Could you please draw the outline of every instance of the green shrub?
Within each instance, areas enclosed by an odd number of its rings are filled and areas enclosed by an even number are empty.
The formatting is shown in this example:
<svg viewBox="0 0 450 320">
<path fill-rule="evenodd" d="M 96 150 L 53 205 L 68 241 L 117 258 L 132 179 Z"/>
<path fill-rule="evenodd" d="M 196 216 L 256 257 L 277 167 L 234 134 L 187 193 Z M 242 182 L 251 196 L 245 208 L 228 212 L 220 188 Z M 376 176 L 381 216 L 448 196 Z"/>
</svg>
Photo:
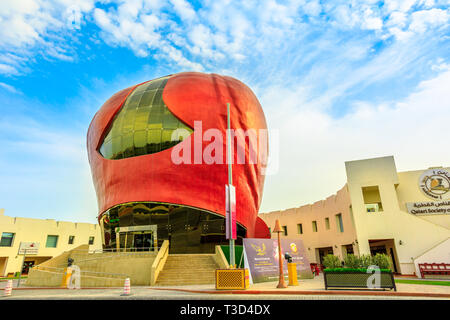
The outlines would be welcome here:
<svg viewBox="0 0 450 320">
<path fill-rule="evenodd" d="M 345 267 L 349 268 L 356 269 L 360 267 L 360 261 L 359 257 L 356 256 L 352 254 L 349 254 L 345 256 L 344 261 Z"/>
<path fill-rule="evenodd" d="M 372 257 L 372 264 L 377 266 L 381 269 L 390 269 L 390 260 L 389 256 L 385 254 L 381 254 L 377 253 L 376 255 Z"/>
<path fill-rule="evenodd" d="M 373 265 L 372 260 L 372 256 L 370 255 L 361 255 L 359 258 L 360 268 L 363 268 L 367 269 L 370 265 Z"/>
<path fill-rule="evenodd" d="M 367 269 L 363 268 L 328 268 L 324 270 L 324 272 L 331 273 L 344 273 L 348 272 L 357 273 L 367 273 Z M 390 269 L 380 269 L 381 272 L 390 272 Z"/>
<path fill-rule="evenodd" d="M 326 268 L 338 268 L 342 267 L 341 260 L 337 256 L 328 254 L 330 255 L 326 255 L 323 260 L 323 264 L 325 267 Z"/>
</svg>

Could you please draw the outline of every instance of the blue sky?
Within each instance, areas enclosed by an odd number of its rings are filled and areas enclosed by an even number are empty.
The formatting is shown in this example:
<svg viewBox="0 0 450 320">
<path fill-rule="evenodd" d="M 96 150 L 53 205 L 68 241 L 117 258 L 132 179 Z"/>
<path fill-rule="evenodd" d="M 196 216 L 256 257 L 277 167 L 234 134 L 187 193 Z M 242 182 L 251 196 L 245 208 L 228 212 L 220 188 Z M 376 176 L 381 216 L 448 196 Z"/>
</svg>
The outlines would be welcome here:
<svg viewBox="0 0 450 320">
<path fill-rule="evenodd" d="M 334 193 L 345 184 L 344 161 L 394 154 L 399 171 L 450 165 L 449 137 L 450 99 L 450 1 L 417 0 L 363 1 L 285 1 L 263 0 L 232 1 L 138 0 L 129 1 L 59 0 L 2 0 L 0 4 L 0 129 L 0 207 L 6 208 L 6 215 L 77 221 L 96 222 L 97 207 L 86 154 L 85 139 L 90 120 L 106 99 L 119 90 L 133 84 L 172 73 L 195 70 L 235 76 L 252 88 L 262 104 L 270 128 L 279 131 L 279 172 L 267 177 L 261 211 L 283 209 L 320 200 Z"/>
</svg>

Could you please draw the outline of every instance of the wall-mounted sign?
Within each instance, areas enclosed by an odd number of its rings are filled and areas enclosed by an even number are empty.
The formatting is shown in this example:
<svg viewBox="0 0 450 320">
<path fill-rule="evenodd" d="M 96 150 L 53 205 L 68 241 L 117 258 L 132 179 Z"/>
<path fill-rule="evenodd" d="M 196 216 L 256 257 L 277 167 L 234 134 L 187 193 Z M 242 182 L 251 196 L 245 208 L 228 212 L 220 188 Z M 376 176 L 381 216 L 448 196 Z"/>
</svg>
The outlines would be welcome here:
<svg viewBox="0 0 450 320">
<path fill-rule="evenodd" d="M 245 258 L 245 267 L 249 269 L 252 281 L 254 283 L 279 280 L 279 269 L 278 242 L 274 239 L 262 239 L 246 238 L 243 239 Z M 287 251 L 292 257 L 292 262 L 297 263 L 297 273 L 299 279 L 313 278 L 310 266 L 302 240 L 296 239 L 282 239 L 281 244 L 282 252 L 284 260 L 284 255 Z M 285 259 L 283 263 L 283 268 L 286 276 L 288 275 L 287 268 L 287 262 Z"/>
<path fill-rule="evenodd" d="M 141 226 L 136 226 L 120 227 L 116 227 L 115 231 L 117 232 L 115 233 L 122 232 L 135 232 L 152 231 L 156 232 L 157 230 L 157 225 L 143 225 Z"/>
<path fill-rule="evenodd" d="M 419 187 L 424 194 L 428 197 L 435 200 L 443 200 L 450 199 L 450 174 L 447 170 L 440 168 L 436 169 L 431 169 L 424 171 L 420 177 L 419 182 Z"/>
<path fill-rule="evenodd" d="M 450 214 L 450 200 L 447 201 L 422 202 L 420 202 L 406 203 L 406 206 L 409 213 L 413 214 L 417 214 L 419 215 L 424 214 L 428 215 L 433 214 Z"/>
<path fill-rule="evenodd" d="M 39 248 L 39 243 L 37 242 L 21 242 L 19 247 L 19 251 L 18 254 L 23 255 L 23 254 L 30 255 L 34 255 L 38 254 Z"/>
</svg>

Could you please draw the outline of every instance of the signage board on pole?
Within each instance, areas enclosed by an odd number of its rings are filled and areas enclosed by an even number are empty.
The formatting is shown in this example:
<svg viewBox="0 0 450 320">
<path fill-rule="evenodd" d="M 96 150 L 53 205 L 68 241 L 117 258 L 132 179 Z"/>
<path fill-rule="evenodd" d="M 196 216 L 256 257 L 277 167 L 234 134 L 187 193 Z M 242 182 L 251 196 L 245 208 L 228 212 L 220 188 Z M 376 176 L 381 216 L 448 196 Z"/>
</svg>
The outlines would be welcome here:
<svg viewBox="0 0 450 320">
<path fill-rule="evenodd" d="M 226 187 L 226 239 L 237 239 L 236 214 L 236 197 L 235 188 L 233 185 L 227 184 Z"/>
<path fill-rule="evenodd" d="M 18 254 L 21 255 L 25 254 L 28 255 L 34 255 L 38 254 L 39 248 L 39 242 L 21 242 L 19 248 Z"/>
</svg>

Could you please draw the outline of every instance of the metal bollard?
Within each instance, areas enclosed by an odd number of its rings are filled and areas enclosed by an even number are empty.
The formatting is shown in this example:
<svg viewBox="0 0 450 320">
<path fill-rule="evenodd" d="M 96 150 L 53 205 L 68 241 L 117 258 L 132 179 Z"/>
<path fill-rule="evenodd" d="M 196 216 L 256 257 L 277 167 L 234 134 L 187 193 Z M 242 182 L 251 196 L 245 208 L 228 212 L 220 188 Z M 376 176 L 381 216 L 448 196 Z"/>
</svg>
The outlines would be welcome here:
<svg viewBox="0 0 450 320">
<path fill-rule="evenodd" d="M 287 285 L 292 286 L 298 286 L 297 271 L 297 267 L 296 269 L 297 264 L 295 263 L 288 263 L 288 268 L 289 284 Z"/>
</svg>

